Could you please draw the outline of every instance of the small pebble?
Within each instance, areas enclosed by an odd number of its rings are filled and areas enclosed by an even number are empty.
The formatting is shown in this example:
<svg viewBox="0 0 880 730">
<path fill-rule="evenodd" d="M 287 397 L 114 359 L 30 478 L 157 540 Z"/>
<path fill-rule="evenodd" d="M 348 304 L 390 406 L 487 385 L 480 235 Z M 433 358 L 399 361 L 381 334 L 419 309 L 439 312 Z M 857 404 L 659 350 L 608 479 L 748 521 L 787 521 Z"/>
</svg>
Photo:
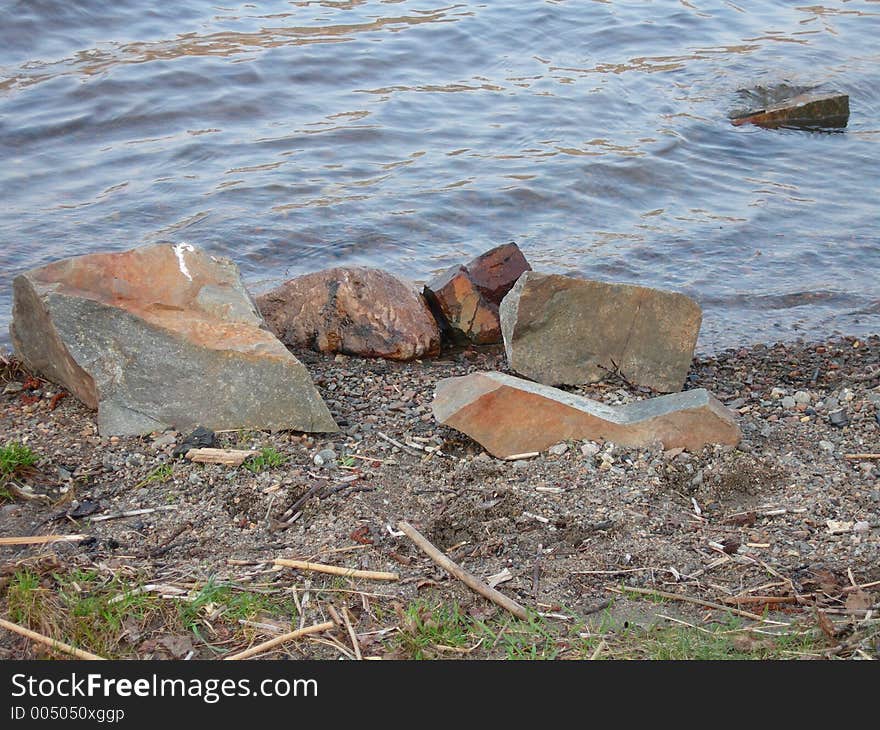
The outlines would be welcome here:
<svg viewBox="0 0 880 730">
<path fill-rule="evenodd" d="M 846 426 L 849 422 L 848 416 L 845 410 L 839 409 L 829 413 L 829 420 L 832 425 L 839 428 Z"/>
<path fill-rule="evenodd" d="M 337 453 L 332 449 L 328 448 L 320 451 L 313 457 L 313 462 L 318 466 L 335 466 Z"/>
<path fill-rule="evenodd" d="M 600 451 L 600 447 L 597 443 L 590 441 L 586 441 L 581 447 L 581 452 L 583 456 L 589 458 L 594 456 Z"/>
<path fill-rule="evenodd" d="M 560 442 L 552 446 L 548 449 L 549 453 L 555 455 L 559 456 L 565 454 L 569 448 L 568 444 L 564 442 Z"/>
<path fill-rule="evenodd" d="M 796 402 L 794 398 L 790 396 L 786 396 L 781 399 L 781 405 L 784 409 L 789 410 L 795 408 Z"/>
<path fill-rule="evenodd" d="M 797 391 L 794 396 L 795 403 L 807 405 L 810 404 L 812 399 L 810 393 L 803 391 Z"/>
<path fill-rule="evenodd" d="M 860 533 L 868 532 L 870 529 L 870 523 L 866 521 L 858 521 L 853 525 L 852 530 L 853 532 Z"/>
</svg>

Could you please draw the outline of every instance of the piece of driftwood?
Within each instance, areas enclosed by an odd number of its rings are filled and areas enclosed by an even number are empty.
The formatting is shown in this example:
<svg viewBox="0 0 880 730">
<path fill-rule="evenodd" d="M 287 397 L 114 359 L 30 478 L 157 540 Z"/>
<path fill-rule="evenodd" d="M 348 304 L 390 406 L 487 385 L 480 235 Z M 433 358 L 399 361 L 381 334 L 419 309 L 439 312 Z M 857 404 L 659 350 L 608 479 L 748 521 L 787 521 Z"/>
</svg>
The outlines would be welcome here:
<svg viewBox="0 0 880 730">
<path fill-rule="evenodd" d="M 329 630 L 337 625 L 332 621 L 327 621 L 280 635 L 272 639 L 238 653 L 223 658 L 227 661 L 242 660 L 268 651 L 289 642 L 304 636 Z"/>
<path fill-rule="evenodd" d="M 190 449 L 186 454 L 186 459 L 199 463 L 207 463 L 218 464 L 237 467 L 250 457 L 255 455 L 259 452 L 252 450 L 220 449 L 214 448 L 198 448 Z"/>
<path fill-rule="evenodd" d="M 850 460 L 880 460 L 880 453 L 855 453 L 851 454 L 845 454 L 843 458 Z"/>
<path fill-rule="evenodd" d="M 360 578 L 374 580 L 384 580 L 395 581 L 399 580 L 399 575 L 395 573 L 379 571 L 372 571 L 360 570 L 297 560 L 279 558 L 274 560 L 274 565 L 294 568 L 300 570 L 311 571 L 354 578 Z"/>
<path fill-rule="evenodd" d="M 410 524 L 404 521 L 399 521 L 397 527 L 439 566 L 473 590 L 511 613 L 518 618 L 528 621 L 528 613 L 525 607 L 491 587 L 475 576 L 459 566 L 438 549 Z"/>
<path fill-rule="evenodd" d="M 79 649 L 28 629 L 6 620 L 0 618 L 0 627 L 4 628 L 12 632 L 48 646 L 54 649 L 71 655 L 79 659 L 90 660 L 105 660 L 105 658 Z"/>
</svg>

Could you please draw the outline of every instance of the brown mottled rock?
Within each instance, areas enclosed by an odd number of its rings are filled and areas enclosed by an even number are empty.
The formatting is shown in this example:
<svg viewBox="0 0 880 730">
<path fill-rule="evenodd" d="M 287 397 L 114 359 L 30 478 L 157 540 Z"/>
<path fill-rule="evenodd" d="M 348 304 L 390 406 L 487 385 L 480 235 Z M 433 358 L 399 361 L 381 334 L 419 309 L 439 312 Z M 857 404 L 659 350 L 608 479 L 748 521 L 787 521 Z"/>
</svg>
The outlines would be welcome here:
<svg viewBox="0 0 880 730">
<path fill-rule="evenodd" d="M 298 277 L 258 297 L 257 305 L 271 330 L 287 345 L 308 347 L 321 352 L 335 352 L 364 357 L 377 357 L 403 361 L 436 354 L 439 350 L 440 336 L 439 328 L 426 303 L 411 284 L 381 270 L 363 267 L 338 267 Z"/>
<path fill-rule="evenodd" d="M 761 110 L 754 110 L 731 120 L 734 125 L 752 124 L 769 128 L 785 127 L 804 128 L 839 128 L 847 126 L 849 115 L 849 97 L 845 94 L 834 93 L 821 95 L 809 94 L 802 94 Z"/>
<path fill-rule="evenodd" d="M 501 303 L 500 316 L 505 349 L 510 367 L 519 374 L 548 385 L 576 385 L 599 381 L 612 372 L 620 372 L 629 382 L 663 392 L 680 391 L 689 370 L 702 319 L 701 309 L 696 302 L 683 294 L 630 285 L 607 283 L 564 276 L 526 272 Z"/>
<path fill-rule="evenodd" d="M 89 407 L 97 408 L 99 432 L 105 435 L 135 435 L 172 428 L 180 431 L 201 425 L 213 430 L 243 428 L 332 432 L 339 430 L 304 366 L 265 327 L 240 279 L 236 265 L 228 259 L 212 256 L 188 244 L 155 244 L 119 253 L 101 253 L 68 258 L 25 273 L 14 279 L 13 321 L 10 330 L 16 353 L 28 367 L 69 390 Z"/>
<path fill-rule="evenodd" d="M 544 450 L 563 440 L 603 440 L 626 446 L 639 447 L 661 442 L 665 449 L 680 448 L 697 451 L 707 444 L 737 445 L 742 435 L 732 413 L 703 388 L 653 398 L 621 406 L 611 406 L 554 388 L 496 372 L 479 372 L 460 377 L 447 378 L 438 382 L 432 407 L 435 417 L 440 423 L 465 433 L 498 458 Z"/>
<path fill-rule="evenodd" d="M 488 344 L 501 342 L 501 333 L 498 306 L 523 272 L 530 270 L 530 266 L 516 244 L 512 242 L 494 248 L 480 255 L 464 266 L 459 265 L 451 267 L 433 279 L 425 285 L 424 294 L 444 332 L 453 340 L 478 344 Z"/>
</svg>

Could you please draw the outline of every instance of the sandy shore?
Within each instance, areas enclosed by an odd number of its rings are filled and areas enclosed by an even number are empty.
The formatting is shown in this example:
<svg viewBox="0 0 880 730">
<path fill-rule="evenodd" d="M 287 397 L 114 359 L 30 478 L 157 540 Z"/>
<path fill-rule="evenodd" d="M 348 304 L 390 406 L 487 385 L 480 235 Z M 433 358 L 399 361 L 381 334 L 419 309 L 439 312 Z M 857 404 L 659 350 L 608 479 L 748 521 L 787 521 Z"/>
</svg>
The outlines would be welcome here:
<svg viewBox="0 0 880 730">
<path fill-rule="evenodd" d="M 58 571 L 88 571 L 96 587 L 162 585 L 154 599 L 163 605 L 196 600 L 206 585 L 229 585 L 297 603 L 293 623 L 306 625 L 326 619 L 328 603 L 349 609 L 365 655 L 412 657 L 413 607 L 453 605 L 473 623 L 503 620 L 492 606 L 432 564 L 394 525 L 407 519 L 468 570 L 484 579 L 510 572 L 498 588 L 544 617 L 546 651 L 555 656 L 581 656 L 601 634 L 608 655 L 626 651 L 613 641 L 634 625 L 646 631 L 677 621 L 704 627 L 730 618 L 723 613 L 674 599 L 652 602 L 625 589 L 661 591 L 768 617 L 813 641 L 802 656 L 858 656 L 879 652 L 873 609 L 880 591 L 880 575 L 880 461 L 865 456 L 880 453 L 880 337 L 755 346 L 694 359 L 686 387 L 706 387 L 738 414 L 744 438 L 739 448 L 707 448 L 696 454 L 576 442 L 529 460 L 506 462 L 492 458 L 466 436 L 437 425 L 429 409 L 435 382 L 444 377 L 506 367 L 501 348 L 470 349 L 407 365 L 298 351 L 343 431 L 325 439 L 290 433 L 239 432 L 219 434 L 221 446 L 270 450 L 251 469 L 195 464 L 170 456 L 183 434 L 168 433 L 139 438 L 100 438 L 93 413 L 49 384 L 25 383 L 27 375 L 7 366 L 0 377 L 25 389 L 0 396 L 0 443 L 23 442 L 40 458 L 36 466 L 14 475 L 36 498 L 8 498 L 0 507 L 0 537 L 72 532 L 90 535 L 86 542 L 0 548 L 0 610 L 45 631 L 74 632 L 64 619 L 43 620 L 21 608 L 21 570 L 37 575 L 40 594 L 62 608 L 69 585 Z M 113 656 L 175 657 L 161 636 L 185 634 L 187 652 L 204 659 L 260 641 L 274 624 L 285 627 L 292 618 L 271 601 L 250 615 L 205 611 L 196 634 L 169 623 L 167 606 L 101 647 Z M 270 561 L 279 556 L 399 573 L 401 581 L 382 584 L 274 569 Z M 334 639 L 298 642 L 283 650 L 295 657 L 339 658 L 345 630 Z M 622 383 L 608 382 L 577 391 L 612 404 L 646 396 Z M 3 632 L 0 636 L 0 656 L 25 658 L 41 651 L 27 641 Z M 484 642 L 467 657 L 503 656 L 504 641 Z M 332 447 L 336 465 L 316 465 L 315 454 Z M 289 508 L 309 492 L 297 519 L 288 524 Z M 436 640 L 421 654 L 444 657 L 443 641 Z M 153 510 L 135 516 L 93 520 L 131 510 Z"/>
</svg>

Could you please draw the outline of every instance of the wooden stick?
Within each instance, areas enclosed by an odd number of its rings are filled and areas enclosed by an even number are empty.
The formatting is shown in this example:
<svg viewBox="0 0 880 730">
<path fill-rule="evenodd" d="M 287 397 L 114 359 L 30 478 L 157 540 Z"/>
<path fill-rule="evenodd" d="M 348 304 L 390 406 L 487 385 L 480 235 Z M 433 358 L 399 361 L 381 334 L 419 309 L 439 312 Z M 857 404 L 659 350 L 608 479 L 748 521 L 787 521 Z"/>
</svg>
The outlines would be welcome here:
<svg viewBox="0 0 880 730">
<path fill-rule="evenodd" d="M 607 590 L 619 593 L 623 593 L 630 592 L 645 595 L 652 595 L 662 597 L 670 600 L 674 600 L 691 603 L 716 610 L 726 611 L 741 616 L 762 622 L 767 621 L 762 616 L 752 613 L 720 604 L 714 603 L 691 597 L 653 589 L 645 589 L 636 587 L 626 586 L 620 589 L 615 587 L 606 587 Z"/>
<path fill-rule="evenodd" d="M 362 660 L 362 652 L 353 626 L 351 622 L 347 608 L 343 606 L 342 612 L 342 616 L 351 641 L 355 656 L 358 661 Z"/>
<path fill-rule="evenodd" d="M 787 604 L 799 602 L 797 596 L 739 596 L 723 597 L 720 599 L 723 603 L 736 605 L 753 604 L 768 604 Z"/>
<path fill-rule="evenodd" d="M 376 433 L 379 437 L 404 451 L 409 454 L 415 456 L 420 457 L 420 454 L 416 451 L 412 450 L 411 448 L 392 438 L 380 431 L 376 431 Z"/>
<path fill-rule="evenodd" d="M 880 460 L 880 453 L 855 453 L 853 454 L 845 454 L 844 457 L 845 459 L 854 460 Z"/>
<path fill-rule="evenodd" d="M 16 624 L 0 618 L 0 627 L 5 628 L 12 632 L 48 646 L 54 649 L 71 655 L 79 659 L 90 660 L 105 660 L 105 658 L 82 650 L 20 626 Z"/>
<path fill-rule="evenodd" d="M 153 513 L 157 511 L 172 510 L 176 510 L 179 508 L 175 505 L 165 505 L 157 507 L 129 510 L 103 515 L 90 518 L 92 523 L 115 519 L 124 518 Z"/>
<path fill-rule="evenodd" d="M 190 449 L 186 454 L 186 459 L 199 463 L 212 463 L 238 467 L 248 458 L 258 453 L 253 450 L 220 449 L 212 448 L 198 448 L 196 449 Z"/>
<path fill-rule="evenodd" d="M 283 644 L 307 635 L 321 632 L 329 630 L 337 625 L 332 621 L 328 621 L 323 623 L 314 625 L 283 634 L 239 653 L 224 657 L 225 661 L 242 660 L 268 651 Z"/>
<path fill-rule="evenodd" d="M 460 567 L 439 550 L 411 525 L 404 521 L 399 521 L 397 527 L 438 565 L 476 592 L 523 620 L 528 620 L 528 612 L 523 606 L 496 590 L 491 588 L 478 578 Z"/>
<path fill-rule="evenodd" d="M 52 535 L 12 537 L 6 537 L 0 538 L 0 545 L 23 545 L 44 544 L 56 542 L 76 542 L 88 539 L 91 536 L 82 534 L 62 535 L 54 534 Z"/>
<path fill-rule="evenodd" d="M 590 656 L 590 660 L 597 660 L 602 651 L 606 648 L 607 644 L 605 639 L 603 638 L 595 650 Z"/>
<path fill-rule="evenodd" d="M 399 580 L 399 574 L 389 572 L 360 570 L 316 563 L 289 559 L 278 558 L 273 561 L 275 565 L 294 568 L 300 570 L 312 571 L 347 577 L 368 579 L 371 580 L 384 580 L 395 581 Z"/>
</svg>

